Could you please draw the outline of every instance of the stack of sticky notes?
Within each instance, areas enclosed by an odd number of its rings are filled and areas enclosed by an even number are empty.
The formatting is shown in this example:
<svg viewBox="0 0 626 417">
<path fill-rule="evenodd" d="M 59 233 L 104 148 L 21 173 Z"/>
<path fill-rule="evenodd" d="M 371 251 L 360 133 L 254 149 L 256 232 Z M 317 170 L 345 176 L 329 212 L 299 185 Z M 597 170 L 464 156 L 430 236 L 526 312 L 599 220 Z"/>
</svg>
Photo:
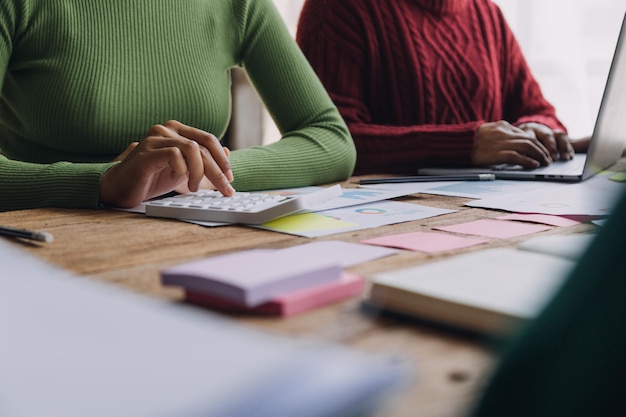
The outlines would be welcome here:
<svg viewBox="0 0 626 417">
<path fill-rule="evenodd" d="M 317 307 L 360 294 L 365 283 L 361 276 L 344 271 L 343 267 L 393 254 L 398 251 L 387 248 L 376 248 L 365 245 L 334 241 L 311 243 L 280 250 L 264 249 L 248 250 L 191 262 L 167 268 L 160 272 L 163 285 L 183 287 L 186 301 L 224 311 L 253 313 L 262 315 L 291 316 Z"/>
</svg>

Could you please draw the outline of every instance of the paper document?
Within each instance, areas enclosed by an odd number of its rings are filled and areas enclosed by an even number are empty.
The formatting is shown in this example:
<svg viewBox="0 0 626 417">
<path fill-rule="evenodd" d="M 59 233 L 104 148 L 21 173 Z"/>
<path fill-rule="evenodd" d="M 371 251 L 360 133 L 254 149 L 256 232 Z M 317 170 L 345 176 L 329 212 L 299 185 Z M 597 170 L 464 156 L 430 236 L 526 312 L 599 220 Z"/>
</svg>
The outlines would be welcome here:
<svg viewBox="0 0 626 417">
<path fill-rule="evenodd" d="M 422 219 L 455 212 L 455 210 L 441 209 L 415 204 L 391 201 L 384 201 L 318 212 L 288 216 L 258 226 L 263 229 L 313 238 L 345 232 Z"/>
<path fill-rule="evenodd" d="M 207 311 L 168 301 L 149 298 L 68 273 L 41 261 L 0 239 L 0 262 L 3 266 L 0 286 L 0 416 L 15 417 L 51 416 L 76 417 L 153 417 L 158 416 L 203 417 L 335 417 L 339 415 L 369 415 L 383 405 L 387 395 L 407 382 L 411 374 L 405 363 L 389 357 L 372 356 L 336 345 L 281 337 L 249 328 Z"/>
<path fill-rule="evenodd" d="M 460 197 L 478 199 L 530 191 L 542 188 L 550 184 L 547 183 L 499 180 L 492 181 L 477 181 L 422 183 L 377 184 L 375 185 L 364 185 L 359 187 L 370 189 L 378 189 L 382 190 L 403 192 L 407 194 L 414 194 L 419 193 Z"/>
<path fill-rule="evenodd" d="M 610 214 L 616 198 L 626 190 L 626 184 L 613 181 L 602 175 L 597 175 L 583 182 L 574 184 L 553 184 L 549 187 L 542 188 L 538 190 L 499 197 L 494 197 L 466 203 L 465 206 L 504 210 L 512 212 L 531 213 L 539 213 L 557 215 L 575 215 L 606 216 Z"/>
</svg>

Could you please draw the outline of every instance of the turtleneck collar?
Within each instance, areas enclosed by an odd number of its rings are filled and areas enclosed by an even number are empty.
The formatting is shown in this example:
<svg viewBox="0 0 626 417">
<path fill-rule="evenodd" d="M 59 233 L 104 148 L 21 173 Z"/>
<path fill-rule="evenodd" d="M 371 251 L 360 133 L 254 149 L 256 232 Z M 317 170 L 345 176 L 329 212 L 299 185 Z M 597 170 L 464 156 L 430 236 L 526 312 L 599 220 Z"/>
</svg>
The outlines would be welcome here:
<svg viewBox="0 0 626 417">
<path fill-rule="evenodd" d="M 437 14 L 453 14 L 458 12 L 468 5 L 468 0 L 413 0 L 422 8 L 430 11 Z"/>
</svg>

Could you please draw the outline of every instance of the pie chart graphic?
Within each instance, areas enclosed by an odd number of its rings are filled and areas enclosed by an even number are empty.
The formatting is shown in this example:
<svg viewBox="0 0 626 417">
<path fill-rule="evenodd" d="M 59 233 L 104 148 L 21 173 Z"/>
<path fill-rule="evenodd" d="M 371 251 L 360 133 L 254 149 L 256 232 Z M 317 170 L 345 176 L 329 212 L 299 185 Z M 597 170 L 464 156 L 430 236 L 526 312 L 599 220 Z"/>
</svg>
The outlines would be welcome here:
<svg viewBox="0 0 626 417">
<path fill-rule="evenodd" d="M 359 214 L 373 215 L 377 215 L 386 213 L 386 210 L 381 209 L 377 208 L 361 208 L 354 211 Z"/>
</svg>

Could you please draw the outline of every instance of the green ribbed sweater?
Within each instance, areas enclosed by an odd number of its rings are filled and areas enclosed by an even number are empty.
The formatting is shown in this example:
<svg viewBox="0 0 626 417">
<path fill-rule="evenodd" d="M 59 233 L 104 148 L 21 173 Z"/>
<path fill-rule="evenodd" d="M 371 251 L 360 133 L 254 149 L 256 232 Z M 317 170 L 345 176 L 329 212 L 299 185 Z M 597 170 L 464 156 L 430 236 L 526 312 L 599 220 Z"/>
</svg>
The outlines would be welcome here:
<svg viewBox="0 0 626 417">
<path fill-rule="evenodd" d="M 174 119 L 222 137 L 230 121 L 230 69 L 238 65 L 244 68 L 283 135 L 280 141 L 270 145 L 235 151 L 231 154 L 235 189 L 243 191 L 320 184 L 344 179 L 352 173 L 356 157 L 353 142 L 342 119 L 284 25 L 271 0 L 3 0 L 0 6 L 0 77 L 3 81 L 0 106 L 0 210 L 40 207 L 98 207 L 100 175 L 111 166 L 111 160 L 125 149 L 130 142 L 140 140 L 152 125 Z"/>
</svg>

